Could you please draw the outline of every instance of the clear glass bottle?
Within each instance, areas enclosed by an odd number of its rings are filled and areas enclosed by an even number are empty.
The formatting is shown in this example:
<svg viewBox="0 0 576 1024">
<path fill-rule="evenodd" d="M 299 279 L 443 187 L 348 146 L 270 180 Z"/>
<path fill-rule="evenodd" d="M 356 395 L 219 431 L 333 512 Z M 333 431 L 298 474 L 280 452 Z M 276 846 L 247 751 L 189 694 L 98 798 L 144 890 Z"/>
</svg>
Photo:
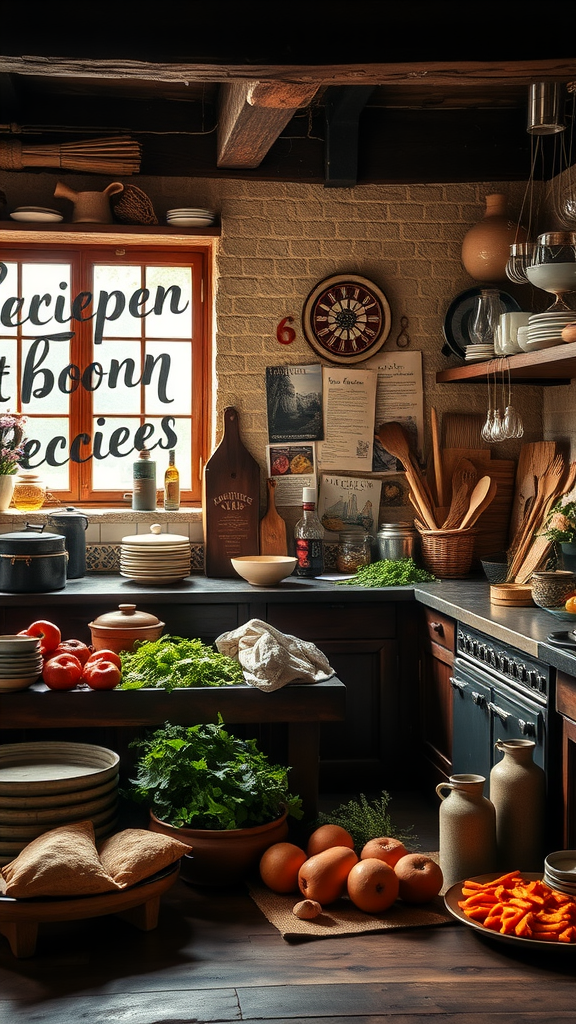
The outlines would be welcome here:
<svg viewBox="0 0 576 1024">
<path fill-rule="evenodd" d="M 336 567 L 339 572 L 352 575 L 362 566 L 370 564 L 371 560 L 371 536 L 361 527 L 353 527 L 340 532 L 336 560 Z"/>
<path fill-rule="evenodd" d="M 175 463 L 175 450 L 169 450 L 169 463 L 164 476 L 164 509 L 167 511 L 177 511 L 180 507 L 180 475 Z"/>
<path fill-rule="evenodd" d="M 294 526 L 295 552 L 297 564 L 293 574 L 298 577 L 313 578 L 321 574 L 324 570 L 324 529 L 316 512 L 316 493 L 314 488 L 303 488 L 302 518 Z"/>
<path fill-rule="evenodd" d="M 140 511 L 151 511 L 156 509 L 157 505 L 156 498 L 156 463 L 150 457 L 150 451 L 144 448 L 140 451 L 138 460 L 133 463 L 133 476 L 132 509 Z"/>
</svg>

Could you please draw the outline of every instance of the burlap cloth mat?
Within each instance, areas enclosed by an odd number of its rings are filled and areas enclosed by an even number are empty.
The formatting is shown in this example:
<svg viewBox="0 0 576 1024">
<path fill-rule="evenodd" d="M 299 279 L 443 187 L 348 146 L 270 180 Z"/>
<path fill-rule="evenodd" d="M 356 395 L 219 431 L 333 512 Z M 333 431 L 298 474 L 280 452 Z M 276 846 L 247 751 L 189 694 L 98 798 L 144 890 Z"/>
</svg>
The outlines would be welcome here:
<svg viewBox="0 0 576 1024">
<path fill-rule="evenodd" d="M 275 894 L 255 880 L 250 880 L 248 884 L 249 894 L 266 918 L 281 934 L 286 941 L 304 941 L 313 939 L 360 935 L 370 932 L 383 932 L 396 929 L 436 926 L 455 922 L 454 918 L 446 909 L 442 894 L 425 905 L 408 905 L 398 901 L 381 915 L 370 915 L 358 909 L 345 897 L 323 908 L 323 913 L 313 920 L 299 920 L 292 912 L 294 906 L 302 897 L 297 894 L 283 895 Z M 430 854 L 435 860 L 438 854 Z"/>
</svg>

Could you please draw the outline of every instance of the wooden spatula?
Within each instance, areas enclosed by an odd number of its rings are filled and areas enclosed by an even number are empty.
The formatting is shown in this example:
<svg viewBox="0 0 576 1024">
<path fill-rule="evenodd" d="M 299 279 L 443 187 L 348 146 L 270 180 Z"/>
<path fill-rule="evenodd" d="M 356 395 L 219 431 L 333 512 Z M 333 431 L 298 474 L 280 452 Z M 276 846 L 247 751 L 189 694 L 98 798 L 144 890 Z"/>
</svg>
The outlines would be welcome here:
<svg viewBox="0 0 576 1024">
<path fill-rule="evenodd" d="M 400 424 L 396 422 L 389 422 L 381 425 L 378 431 L 378 437 L 387 451 L 401 462 L 404 468 L 408 482 L 414 498 L 414 503 L 419 511 L 420 517 L 425 523 L 428 529 L 434 530 L 438 528 L 434 515 L 433 504 L 430 499 L 428 488 L 419 469 L 414 465 L 411 455 L 408 437 Z"/>
<path fill-rule="evenodd" d="M 276 481 L 270 477 L 267 481 L 268 497 L 268 508 L 259 525 L 260 543 L 260 554 L 283 555 L 288 555 L 286 523 L 279 514 L 275 506 L 275 493 Z"/>
<path fill-rule="evenodd" d="M 452 484 L 452 497 L 448 514 L 441 529 L 450 529 L 458 527 L 467 511 L 469 506 L 470 495 L 476 483 L 477 477 L 477 471 L 473 464 L 467 459 L 462 459 L 458 464 L 453 475 Z"/>
<path fill-rule="evenodd" d="M 495 496 L 497 489 L 497 483 L 488 476 L 484 476 L 477 483 L 470 497 L 469 507 L 460 524 L 458 529 L 463 530 L 471 527 L 482 513 L 489 505 Z"/>
</svg>

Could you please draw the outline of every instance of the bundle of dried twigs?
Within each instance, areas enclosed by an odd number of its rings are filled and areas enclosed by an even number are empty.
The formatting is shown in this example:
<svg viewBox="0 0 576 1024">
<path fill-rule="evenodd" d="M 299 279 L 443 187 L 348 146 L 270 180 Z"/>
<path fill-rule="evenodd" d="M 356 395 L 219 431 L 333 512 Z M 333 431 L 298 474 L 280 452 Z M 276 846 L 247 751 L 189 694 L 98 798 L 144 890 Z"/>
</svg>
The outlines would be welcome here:
<svg viewBox="0 0 576 1024">
<path fill-rule="evenodd" d="M 23 142 L 19 139 L 0 140 L 0 168 L 4 170 L 16 171 L 31 167 L 54 167 L 88 173 L 118 175 L 131 175 L 139 172 L 141 156 L 141 145 L 128 137 L 113 137 L 55 144 L 37 144 Z"/>
</svg>

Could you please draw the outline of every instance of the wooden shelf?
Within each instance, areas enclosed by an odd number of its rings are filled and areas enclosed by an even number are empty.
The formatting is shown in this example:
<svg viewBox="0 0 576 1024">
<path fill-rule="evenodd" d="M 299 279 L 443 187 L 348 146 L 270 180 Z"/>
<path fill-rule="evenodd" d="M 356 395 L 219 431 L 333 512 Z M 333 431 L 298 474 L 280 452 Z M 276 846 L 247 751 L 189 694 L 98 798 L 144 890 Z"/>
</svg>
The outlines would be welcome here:
<svg viewBox="0 0 576 1024">
<path fill-rule="evenodd" d="M 561 343 L 556 346 L 529 353 L 521 353 L 509 357 L 459 366 L 440 371 L 436 375 L 436 382 L 441 383 L 462 382 L 460 383 L 486 383 L 490 374 L 510 371 L 511 380 L 516 384 L 525 384 L 545 386 L 566 385 L 576 378 L 576 343 Z"/>
<path fill-rule="evenodd" d="M 60 222 L 54 223 L 20 222 L 7 220 L 0 222 L 0 242 L 9 246 L 11 242 L 42 243 L 54 242 L 59 243 L 76 243 L 84 239 L 96 244 L 115 244 L 124 239 L 133 242 L 137 241 L 143 244 L 171 244 L 178 245 L 183 239 L 189 244 L 191 240 L 210 245 L 210 239 L 221 235 L 221 225 L 214 225 L 207 227 L 177 227 L 164 224 L 152 225 L 133 225 L 114 223 L 109 224 Z"/>
</svg>

